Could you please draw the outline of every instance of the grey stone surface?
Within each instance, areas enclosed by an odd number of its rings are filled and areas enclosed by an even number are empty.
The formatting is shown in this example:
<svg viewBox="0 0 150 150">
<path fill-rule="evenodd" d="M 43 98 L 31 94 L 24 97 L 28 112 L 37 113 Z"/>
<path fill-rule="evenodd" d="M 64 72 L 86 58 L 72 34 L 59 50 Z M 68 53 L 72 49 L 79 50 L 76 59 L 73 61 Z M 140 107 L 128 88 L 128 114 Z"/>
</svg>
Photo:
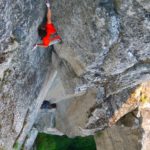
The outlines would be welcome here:
<svg viewBox="0 0 150 150">
<path fill-rule="evenodd" d="M 139 140 L 140 134 L 140 130 L 136 129 L 134 129 L 127 127 L 126 127 L 115 126 L 111 128 L 113 129 L 107 129 L 104 131 L 100 132 L 95 135 L 95 139 L 97 147 L 97 150 L 128 150 L 140 150 L 141 148 L 141 146 Z"/>
<path fill-rule="evenodd" d="M 58 72 L 63 92 L 65 98 L 69 94 L 74 94 L 75 88 L 86 90 L 86 96 L 69 98 L 58 103 L 59 109 L 56 120 L 56 127 L 62 132 L 70 136 L 93 134 L 96 130 L 101 130 L 108 127 L 108 119 L 114 114 L 115 110 L 118 110 L 131 94 L 133 89 L 143 82 L 150 80 L 150 27 L 149 10 L 150 2 L 147 0 L 93 0 L 95 1 L 88 0 L 84 1 L 78 0 L 72 0 L 52 1 L 52 18 L 63 40 L 63 44 L 54 46 L 57 52 L 59 57 L 54 58 L 53 63 L 51 63 L 49 50 L 37 49 L 35 52 L 31 51 L 33 45 L 38 39 L 37 32 L 37 28 L 42 20 L 44 13 L 44 1 L 18 0 L 0 1 L 0 82 L 0 148 L 4 148 L 10 150 L 17 139 L 21 131 L 24 127 L 24 122 L 31 122 L 26 117 L 31 115 L 33 110 L 31 110 L 36 103 L 36 98 L 38 97 L 43 81 L 48 82 L 45 78 L 48 68 L 51 70 L 52 64 Z M 53 95 L 57 95 L 57 87 Z M 49 97 L 55 100 L 56 97 Z"/>
<path fill-rule="evenodd" d="M 37 49 L 35 52 L 31 51 L 38 38 L 37 33 L 37 28 L 43 18 L 44 12 L 44 4 L 36 0 L 35 1 L 27 0 L 7 0 L 9 1 L 2 0 L 0 3 L 0 55 L 1 62 L 0 65 L 0 149 L 2 148 L 10 150 L 12 149 L 12 145 L 14 144 L 16 139 L 24 125 L 25 116 L 27 111 L 34 103 L 35 98 L 37 97 L 44 79 L 48 66 L 50 67 L 50 55 L 48 50 Z"/>
</svg>

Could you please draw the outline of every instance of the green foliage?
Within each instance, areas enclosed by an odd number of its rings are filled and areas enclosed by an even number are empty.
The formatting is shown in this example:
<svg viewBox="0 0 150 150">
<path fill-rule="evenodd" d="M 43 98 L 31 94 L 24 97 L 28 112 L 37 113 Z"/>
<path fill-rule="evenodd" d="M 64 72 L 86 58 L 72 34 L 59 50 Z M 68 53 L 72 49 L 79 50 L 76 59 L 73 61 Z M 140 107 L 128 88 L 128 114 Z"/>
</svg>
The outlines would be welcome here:
<svg viewBox="0 0 150 150">
<path fill-rule="evenodd" d="M 96 146 L 93 136 L 85 137 L 81 137 L 71 138 L 73 139 L 66 137 L 68 136 L 63 136 L 59 137 L 61 136 L 50 135 L 42 133 L 40 133 L 37 138 L 36 140 L 36 144 L 37 150 L 96 150 Z"/>
<path fill-rule="evenodd" d="M 20 143 L 16 142 L 13 147 L 13 150 L 18 150 L 19 146 L 19 144 Z"/>
</svg>

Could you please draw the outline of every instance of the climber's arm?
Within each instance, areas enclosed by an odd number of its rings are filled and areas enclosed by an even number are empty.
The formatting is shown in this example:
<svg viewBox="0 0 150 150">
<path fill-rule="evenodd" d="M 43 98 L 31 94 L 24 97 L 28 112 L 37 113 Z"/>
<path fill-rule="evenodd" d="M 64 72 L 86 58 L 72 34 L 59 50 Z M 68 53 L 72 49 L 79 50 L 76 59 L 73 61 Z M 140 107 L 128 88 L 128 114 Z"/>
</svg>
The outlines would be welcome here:
<svg viewBox="0 0 150 150">
<path fill-rule="evenodd" d="M 50 24 L 52 23 L 51 17 L 52 15 L 50 7 L 50 3 L 46 3 L 47 9 L 47 23 Z"/>
</svg>

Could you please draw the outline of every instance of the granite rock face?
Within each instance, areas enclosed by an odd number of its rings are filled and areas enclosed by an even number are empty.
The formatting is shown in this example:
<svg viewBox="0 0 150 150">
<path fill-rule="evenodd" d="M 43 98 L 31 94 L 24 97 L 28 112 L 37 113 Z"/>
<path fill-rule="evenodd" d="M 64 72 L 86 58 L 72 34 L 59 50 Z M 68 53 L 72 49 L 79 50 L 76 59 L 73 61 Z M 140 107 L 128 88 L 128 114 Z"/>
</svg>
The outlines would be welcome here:
<svg viewBox="0 0 150 150">
<path fill-rule="evenodd" d="M 64 59 L 72 68 L 76 76 L 71 80 L 72 84 L 69 89 L 74 85 L 80 92 L 80 87 L 87 91 L 94 87 L 98 87 L 96 91 L 92 101 L 96 100 L 95 106 L 91 107 L 93 110 L 89 116 L 95 115 L 96 120 L 90 119 L 86 126 L 88 129 L 104 128 L 109 120 L 105 119 L 113 116 L 114 112 L 120 108 L 124 102 L 126 102 L 132 92 L 134 91 L 135 87 L 145 81 L 150 80 L 150 50 L 149 34 L 150 28 L 149 8 L 150 2 L 146 1 L 137 1 L 129 0 L 131 1 L 115 0 L 88 1 L 69 1 L 68 4 L 65 0 L 60 3 L 55 1 L 53 4 L 54 17 L 64 41 L 64 44 L 60 46 L 55 46 L 60 57 Z M 66 76 L 70 77 L 70 74 L 66 73 L 65 76 L 60 74 L 65 80 Z M 78 77 L 81 81 L 74 83 L 73 81 Z M 65 87 L 67 83 L 64 79 L 63 81 Z M 101 112 L 103 117 L 97 116 Z M 56 7 L 59 11 L 57 14 Z M 95 109 L 102 109 L 103 110 L 97 110 Z"/>
<path fill-rule="evenodd" d="M 79 135 L 84 136 L 95 133 L 95 132 L 106 128 L 110 126 L 109 121 L 114 115 L 117 110 L 121 109 L 139 84 L 150 80 L 150 2 L 147 0 L 130 0 L 126 1 L 122 0 L 88 0 L 84 1 L 78 0 L 65 0 L 52 2 L 53 21 L 58 30 L 63 40 L 63 44 L 55 45 L 55 49 L 58 55 L 53 55 L 51 62 L 50 50 L 37 49 L 36 51 L 31 51 L 34 43 L 38 41 L 37 28 L 43 19 L 45 6 L 43 1 L 20 0 L 14 1 L 0 1 L 0 38 L 1 42 L 0 49 L 0 114 L 0 148 L 11 149 L 14 143 L 18 141 L 22 144 L 31 129 L 42 101 L 46 98 L 53 102 L 57 103 L 56 118 L 56 128 L 61 132 L 71 137 Z M 138 107 L 135 103 L 124 114 Z M 119 132 L 123 134 L 126 130 L 131 131 L 125 128 L 120 132 L 120 128 L 114 132 Z M 132 124 L 135 128 L 137 125 Z M 10 143 L 6 143 L 9 139 Z M 112 128 L 112 134 L 114 131 Z"/>
<path fill-rule="evenodd" d="M 2 0 L 0 3 L 0 65 L 0 149 L 2 148 L 11 150 L 13 145 L 23 126 L 24 120 L 27 112 L 31 113 L 30 112 L 30 107 L 34 103 L 36 98 L 39 93 L 42 84 L 47 71 L 47 68 L 50 67 L 50 51 L 44 51 L 41 49 L 37 49 L 37 51 L 32 52 L 33 45 L 35 44 L 38 39 L 37 32 L 37 28 L 43 18 L 44 12 L 44 4 L 37 1 L 27 0 L 7 0 L 9 1 Z"/>
<path fill-rule="evenodd" d="M 140 144 L 139 139 L 140 135 L 141 135 L 139 130 L 137 129 L 132 129 L 128 127 L 124 127 L 117 126 L 107 129 L 100 133 L 98 133 L 95 135 L 95 139 L 97 147 L 97 150 L 107 150 L 105 149 L 112 150 L 118 150 L 116 149 L 124 150 L 128 149 L 129 150 L 140 150 L 141 145 Z"/>
</svg>

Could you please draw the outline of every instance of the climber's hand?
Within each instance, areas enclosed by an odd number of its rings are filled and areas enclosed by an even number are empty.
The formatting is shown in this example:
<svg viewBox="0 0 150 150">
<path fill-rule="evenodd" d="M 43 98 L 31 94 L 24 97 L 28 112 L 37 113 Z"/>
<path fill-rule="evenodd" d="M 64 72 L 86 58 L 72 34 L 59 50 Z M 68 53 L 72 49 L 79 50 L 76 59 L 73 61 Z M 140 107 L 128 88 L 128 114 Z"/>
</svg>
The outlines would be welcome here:
<svg viewBox="0 0 150 150">
<path fill-rule="evenodd" d="M 50 2 L 47 0 L 45 2 L 47 7 L 50 8 Z"/>
</svg>

